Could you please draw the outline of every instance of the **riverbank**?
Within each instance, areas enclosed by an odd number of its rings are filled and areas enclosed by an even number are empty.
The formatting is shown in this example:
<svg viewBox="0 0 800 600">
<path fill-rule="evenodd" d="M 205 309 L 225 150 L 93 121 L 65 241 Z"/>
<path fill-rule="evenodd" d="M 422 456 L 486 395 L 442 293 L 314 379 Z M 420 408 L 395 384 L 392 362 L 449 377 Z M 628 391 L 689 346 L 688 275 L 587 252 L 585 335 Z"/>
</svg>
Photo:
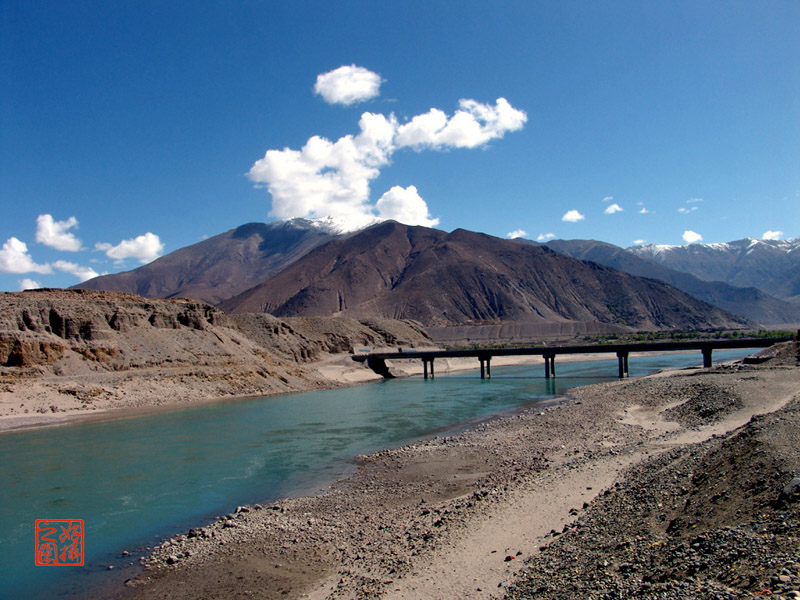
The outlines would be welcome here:
<svg viewBox="0 0 800 600">
<path fill-rule="evenodd" d="M 629 591 L 622 597 L 650 597 L 636 586 L 664 587 L 674 597 L 708 597 L 730 557 L 709 552 L 710 572 L 680 570 L 679 546 L 698 527 L 710 536 L 723 529 L 752 528 L 757 518 L 772 536 L 752 535 L 747 542 L 759 552 L 741 554 L 739 578 L 729 577 L 723 584 L 734 591 L 718 597 L 739 597 L 771 587 L 787 591 L 794 581 L 791 566 L 776 565 L 799 546 L 791 531 L 798 521 L 791 480 L 800 470 L 796 439 L 800 385 L 794 345 L 761 366 L 733 365 L 600 384 L 578 389 L 561 403 L 490 421 L 463 433 L 361 458 L 359 473 L 332 486 L 325 494 L 242 508 L 216 522 L 165 542 L 146 560 L 144 575 L 128 583 L 123 598 L 416 598 L 581 597 L 606 585 Z M 739 464 L 743 436 L 760 437 L 761 459 Z M 635 554 L 663 547 L 671 550 L 662 564 L 637 560 Z M 716 451 L 716 464 L 732 464 L 720 483 L 708 457 Z M 637 514 L 645 493 L 655 498 L 652 516 Z M 613 530 L 601 516 L 614 514 Z M 762 457 L 775 457 L 765 472 Z M 658 475 L 672 467 L 675 478 Z M 717 510 L 713 523 L 703 515 Z M 686 467 L 680 475 L 676 461 Z M 583 569 L 595 577 L 582 578 Z"/>
</svg>

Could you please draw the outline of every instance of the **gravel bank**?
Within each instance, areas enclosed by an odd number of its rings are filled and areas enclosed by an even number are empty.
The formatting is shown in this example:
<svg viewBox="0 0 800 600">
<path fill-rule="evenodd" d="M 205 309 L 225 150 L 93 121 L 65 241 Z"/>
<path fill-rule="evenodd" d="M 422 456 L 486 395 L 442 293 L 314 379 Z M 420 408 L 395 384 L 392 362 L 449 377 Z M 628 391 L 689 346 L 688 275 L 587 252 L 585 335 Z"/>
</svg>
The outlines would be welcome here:
<svg viewBox="0 0 800 600">
<path fill-rule="evenodd" d="M 486 422 L 462 434 L 359 458 L 360 472 L 319 495 L 244 508 L 160 545 L 145 559 L 143 575 L 126 583 L 123 598 L 514 598 L 739 597 L 766 589 L 789 596 L 797 582 L 797 505 L 791 482 L 800 472 L 796 420 L 800 381 L 793 347 L 782 356 L 759 366 L 727 366 L 583 387 L 561 403 Z"/>
</svg>

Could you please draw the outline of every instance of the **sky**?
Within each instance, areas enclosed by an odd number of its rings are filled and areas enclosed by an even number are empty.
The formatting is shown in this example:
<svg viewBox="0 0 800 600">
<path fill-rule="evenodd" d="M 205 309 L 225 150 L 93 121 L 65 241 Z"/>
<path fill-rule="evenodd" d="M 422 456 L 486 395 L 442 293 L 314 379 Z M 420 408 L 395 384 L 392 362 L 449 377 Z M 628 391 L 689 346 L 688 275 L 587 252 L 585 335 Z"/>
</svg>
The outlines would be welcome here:
<svg viewBox="0 0 800 600">
<path fill-rule="evenodd" d="M 404 2 L 160 1 L 140 0 L 47 2 L 0 0 L 0 291 L 32 287 L 66 287 L 96 275 L 132 269 L 178 249 L 246 223 L 297 217 L 326 218 L 351 229 L 385 218 L 452 231 L 460 227 L 501 237 L 596 239 L 618 245 L 726 242 L 747 237 L 789 239 L 800 234 L 800 2 L 781 1 L 438 1 Z"/>
</svg>

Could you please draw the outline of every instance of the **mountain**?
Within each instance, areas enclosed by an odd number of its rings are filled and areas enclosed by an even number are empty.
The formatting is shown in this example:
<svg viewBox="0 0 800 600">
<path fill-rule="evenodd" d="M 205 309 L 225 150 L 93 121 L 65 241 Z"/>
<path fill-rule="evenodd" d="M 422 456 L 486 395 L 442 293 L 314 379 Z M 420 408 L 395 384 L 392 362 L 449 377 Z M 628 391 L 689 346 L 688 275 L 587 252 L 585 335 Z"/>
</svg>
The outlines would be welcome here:
<svg viewBox="0 0 800 600">
<path fill-rule="evenodd" d="M 279 317 L 345 315 L 360 318 L 372 316 L 415 319 L 428 326 L 436 326 L 503 321 L 534 323 L 602 323 L 640 330 L 669 329 L 699 329 L 748 326 L 749 322 L 707 304 L 661 282 L 629 275 L 602 265 L 580 261 L 538 245 L 526 245 L 460 229 L 450 233 L 388 221 L 343 238 L 335 239 L 313 250 L 261 284 L 218 305 L 227 312 L 268 312 Z"/>
<path fill-rule="evenodd" d="M 100 276 L 77 285 L 71 289 L 87 289 L 134 293 L 145 297 L 158 298 L 184 297 L 215 304 L 260 283 L 315 247 L 338 237 L 339 233 L 332 227 L 302 219 L 267 223 L 249 223 L 190 246 L 180 249 L 139 268 L 118 274 Z"/>
<path fill-rule="evenodd" d="M 777 299 L 754 287 L 740 288 L 718 281 L 705 281 L 691 274 L 679 271 L 625 249 L 607 243 L 591 240 L 554 240 L 545 244 L 550 248 L 574 258 L 591 261 L 641 277 L 647 277 L 663 281 L 693 296 L 727 311 L 765 325 L 800 323 L 800 307 L 785 301 Z"/>
<path fill-rule="evenodd" d="M 755 287 L 775 297 L 800 304 L 800 237 L 789 240 L 764 240 L 749 238 L 731 242 L 712 244 L 691 244 L 679 246 L 651 245 L 635 246 L 627 249 L 637 255 L 650 259 L 676 270 L 689 273 L 707 281 L 720 281 L 739 287 Z"/>
</svg>

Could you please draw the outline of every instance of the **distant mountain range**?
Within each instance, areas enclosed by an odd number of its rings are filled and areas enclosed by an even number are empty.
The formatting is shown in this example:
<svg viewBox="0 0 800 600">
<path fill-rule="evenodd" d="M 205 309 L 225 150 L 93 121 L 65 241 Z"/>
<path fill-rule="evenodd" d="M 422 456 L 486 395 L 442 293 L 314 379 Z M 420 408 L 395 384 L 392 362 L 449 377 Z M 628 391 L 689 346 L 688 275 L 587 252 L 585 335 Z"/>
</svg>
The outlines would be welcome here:
<svg viewBox="0 0 800 600">
<path fill-rule="evenodd" d="M 758 323 L 768 325 L 794 323 L 800 323 L 800 306 L 774 297 L 755 287 L 736 287 L 720 281 L 706 281 L 692 274 L 668 267 L 663 263 L 649 258 L 650 252 L 635 252 L 639 247 L 624 249 L 607 243 L 591 240 L 554 240 L 545 244 L 550 248 L 574 258 L 592 261 L 641 277 L 647 277 L 663 281 L 695 297 L 733 313 L 741 315 Z"/>
<path fill-rule="evenodd" d="M 702 329 L 751 326 L 751 322 L 708 304 L 657 280 L 638 277 L 601 265 L 572 258 L 537 244 L 523 244 L 461 229 L 450 233 L 428 228 L 412 227 L 389 221 L 346 235 L 308 221 L 294 220 L 289 222 L 245 225 L 173 253 L 130 272 L 96 278 L 78 287 L 133 292 L 152 297 L 190 297 L 212 303 L 231 313 L 266 312 L 279 316 L 331 316 L 413 318 L 430 327 L 503 322 L 580 324 L 581 331 L 598 324 L 607 330 Z"/>
<path fill-rule="evenodd" d="M 635 246 L 627 249 L 635 254 L 676 270 L 689 273 L 705 281 L 719 281 L 738 287 L 755 287 L 773 296 L 800 305 L 800 237 L 789 240 L 764 240 L 748 238 L 727 243 L 707 244 L 691 244 L 679 246 L 651 245 Z"/>
</svg>

